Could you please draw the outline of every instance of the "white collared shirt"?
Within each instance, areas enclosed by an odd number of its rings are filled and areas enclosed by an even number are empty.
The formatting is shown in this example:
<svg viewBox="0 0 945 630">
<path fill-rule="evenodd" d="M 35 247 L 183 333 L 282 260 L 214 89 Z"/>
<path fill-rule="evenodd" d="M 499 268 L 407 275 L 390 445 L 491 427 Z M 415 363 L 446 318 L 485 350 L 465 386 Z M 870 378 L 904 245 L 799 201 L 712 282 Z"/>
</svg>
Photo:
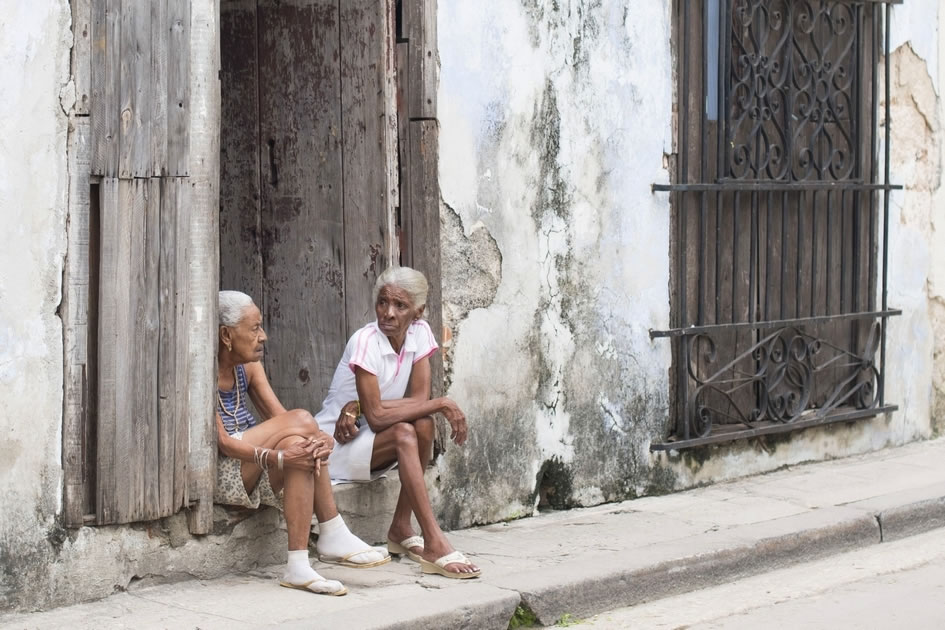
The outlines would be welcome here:
<svg viewBox="0 0 945 630">
<path fill-rule="evenodd" d="M 358 398 L 355 379 L 355 368 L 359 367 L 377 376 L 381 400 L 403 399 L 410 378 L 413 364 L 433 354 L 438 346 L 428 323 L 422 319 L 413 321 L 408 328 L 404 343 L 399 353 L 394 351 L 388 339 L 374 321 L 354 333 L 349 340 L 335 372 L 327 395 L 321 409 L 315 417 L 321 429 L 330 435 L 334 434 L 334 427 L 343 405 Z"/>
</svg>

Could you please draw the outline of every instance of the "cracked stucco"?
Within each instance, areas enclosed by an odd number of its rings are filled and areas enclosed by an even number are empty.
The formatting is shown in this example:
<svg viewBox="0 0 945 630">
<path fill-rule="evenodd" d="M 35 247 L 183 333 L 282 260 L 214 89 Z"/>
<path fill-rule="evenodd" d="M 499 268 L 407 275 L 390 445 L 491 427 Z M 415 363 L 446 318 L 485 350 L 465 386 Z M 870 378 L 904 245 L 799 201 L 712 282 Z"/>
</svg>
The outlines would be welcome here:
<svg viewBox="0 0 945 630">
<path fill-rule="evenodd" d="M 471 424 L 470 443 L 464 449 L 450 448 L 439 462 L 438 502 L 450 526 L 531 514 L 540 499 L 541 484 L 559 487 L 558 506 L 613 500 L 644 491 L 650 482 L 647 447 L 665 421 L 669 347 L 649 341 L 647 327 L 668 322 L 668 198 L 650 194 L 650 184 L 668 179 L 661 156 L 671 148 L 672 93 L 669 8 L 658 3 L 524 1 L 520 3 L 439 2 L 440 57 L 441 187 L 444 204 L 466 224 L 488 231 L 501 255 L 501 279 L 492 301 L 452 323 L 450 394 L 463 403 Z M 444 296 L 465 282 L 463 274 L 443 265 Z"/>
</svg>

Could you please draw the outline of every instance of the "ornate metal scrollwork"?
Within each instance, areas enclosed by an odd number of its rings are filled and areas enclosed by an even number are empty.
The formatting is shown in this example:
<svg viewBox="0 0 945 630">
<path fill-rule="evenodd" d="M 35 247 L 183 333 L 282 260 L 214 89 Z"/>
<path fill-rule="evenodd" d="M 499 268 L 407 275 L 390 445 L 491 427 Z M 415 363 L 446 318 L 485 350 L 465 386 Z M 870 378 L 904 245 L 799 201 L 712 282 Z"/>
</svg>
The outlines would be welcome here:
<svg viewBox="0 0 945 630">
<path fill-rule="evenodd" d="M 732 178 L 789 181 L 849 179 L 854 176 L 857 161 L 856 118 L 858 27 L 859 3 L 834 0 L 734 0 L 732 11 L 731 56 L 728 87 L 727 176 Z"/>
<path fill-rule="evenodd" d="M 726 364 L 718 366 L 717 341 L 708 333 L 688 337 L 688 373 L 694 387 L 689 396 L 689 428 L 691 437 L 706 437 L 715 425 L 737 423 L 752 428 L 761 422 L 789 423 L 804 419 L 820 419 L 841 407 L 868 409 L 876 407 L 879 375 L 874 359 L 881 337 L 881 326 L 879 321 L 872 323 L 863 351 L 857 354 L 813 335 L 798 327 L 790 327 L 768 332 Z"/>
</svg>

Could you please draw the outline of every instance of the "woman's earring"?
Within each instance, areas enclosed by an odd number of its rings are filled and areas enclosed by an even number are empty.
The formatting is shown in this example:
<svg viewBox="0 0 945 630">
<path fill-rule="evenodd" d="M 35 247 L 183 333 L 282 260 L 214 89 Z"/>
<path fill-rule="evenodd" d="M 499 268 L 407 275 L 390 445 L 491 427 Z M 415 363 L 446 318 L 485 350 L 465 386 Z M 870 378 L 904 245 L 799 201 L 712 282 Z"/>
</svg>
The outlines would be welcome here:
<svg viewBox="0 0 945 630">
<path fill-rule="evenodd" d="M 232 346 L 230 342 L 226 342 L 226 347 L 228 351 L 232 351 Z"/>
</svg>

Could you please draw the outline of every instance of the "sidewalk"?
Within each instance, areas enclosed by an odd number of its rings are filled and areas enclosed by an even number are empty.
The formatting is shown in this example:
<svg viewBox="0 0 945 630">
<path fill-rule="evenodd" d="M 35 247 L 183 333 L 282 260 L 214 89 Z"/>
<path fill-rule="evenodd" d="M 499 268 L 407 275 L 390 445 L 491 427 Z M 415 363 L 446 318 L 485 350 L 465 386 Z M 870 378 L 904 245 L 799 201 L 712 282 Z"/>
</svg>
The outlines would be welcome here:
<svg viewBox="0 0 945 630">
<path fill-rule="evenodd" d="M 28 615 L 0 617 L 2 628 L 157 628 L 244 629 L 277 624 L 287 628 L 379 629 L 460 628 L 505 629 L 519 605 L 528 609 L 541 624 L 552 625 L 565 614 L 574 618 L 696 589 L 830 554 L 888 541 L 945 526 L 945 438 L 840 460 L 799 466 L 777 472 L 675 494 L 544 515 L 528 519 L 452 532 L 450 540 L 483 568 L 483 577 L 469 582 L 421 575 L 418 566 L 405 558 L 375 569 L 359 570 L 316 564 L 317 571 L 346 583 L 350 594 L 336 599 L 277 587 L 281 565 L 212 581 L 190 581 L 137 589 L 96 602 Z"/>
</svg>

